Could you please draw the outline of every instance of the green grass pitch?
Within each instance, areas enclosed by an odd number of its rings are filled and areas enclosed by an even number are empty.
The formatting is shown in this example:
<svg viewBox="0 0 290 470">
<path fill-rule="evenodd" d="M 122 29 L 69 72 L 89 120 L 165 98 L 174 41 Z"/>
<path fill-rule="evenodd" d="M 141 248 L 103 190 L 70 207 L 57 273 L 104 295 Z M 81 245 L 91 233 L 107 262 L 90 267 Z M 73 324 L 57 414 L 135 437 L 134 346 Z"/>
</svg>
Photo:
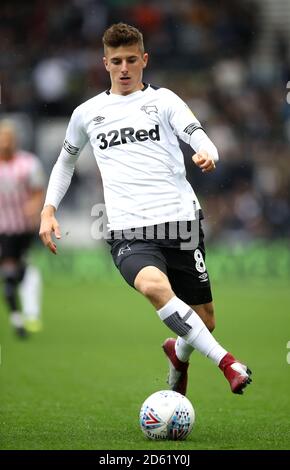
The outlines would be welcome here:
<svg viewBox="0 0 290 470">
<path fill-rule="evenodd" d="M 0 303 L 1 336 L 0 397 L 0 449 L 146 449 L 192 450 L 197 449 L 290 449 L 290 366 L 287 362 L 288 344 L 290 340 L 290 298 L 288 281 L 238 281 L 216 282 L 213 287 L 217 318 L 216 338 L 228 349 L 250 366 L 253 372 L 253 382 L 242 397 L 233 395 L 221 372 L 211 361 L 194 352 L 191 359 L 188 397 L 192 402 L 196 412 L 196 424 L 185 442 L 158 442 L 146 440 L 139 428 L 138 415 L 141 404 L 149 394 L 166 388 L 167 362 L 161 348 L 162 341 L 171 334 L 160 321 L 150 304 L 114 274 L 112 281 L 107 277 L 93 282 L 71 279 L 68 273 L 46 282 L 44 294 L 44 331 L 24 342 L 15 338 L 8 324 L 3 303 Z"/>
</svg>

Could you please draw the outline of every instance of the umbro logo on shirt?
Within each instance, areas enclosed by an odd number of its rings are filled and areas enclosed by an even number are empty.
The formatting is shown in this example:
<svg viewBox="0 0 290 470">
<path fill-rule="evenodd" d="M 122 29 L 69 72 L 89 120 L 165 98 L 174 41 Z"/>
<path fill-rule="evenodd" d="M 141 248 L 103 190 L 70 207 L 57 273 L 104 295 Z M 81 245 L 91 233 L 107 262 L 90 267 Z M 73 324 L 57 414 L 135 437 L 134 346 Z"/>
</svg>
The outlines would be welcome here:
<svg viewBox="0 0 290 470">
<path fill-rule="evenodd" d="M 158 114 L 158 110 L 156 106 L 154 105 L 143 105 L 141 108 L 141 110 L 145 112 L 145 113 L 150 115 L 150 113 L 154 113 Z"/>
<path fill-rule="evenodd" d="M 98 124 L 104 121 L 105 117 L 101 116 L 98 116 L 94 118 L 93 121 L 97 124 Z"/>
</svg>

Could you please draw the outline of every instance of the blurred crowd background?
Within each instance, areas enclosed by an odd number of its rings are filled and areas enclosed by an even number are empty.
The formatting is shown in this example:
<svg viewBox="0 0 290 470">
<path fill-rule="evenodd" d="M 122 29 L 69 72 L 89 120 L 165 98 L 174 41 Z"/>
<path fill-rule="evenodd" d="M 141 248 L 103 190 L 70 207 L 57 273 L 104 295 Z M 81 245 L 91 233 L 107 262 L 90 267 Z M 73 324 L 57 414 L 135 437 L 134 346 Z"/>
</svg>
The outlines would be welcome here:
<svg viewBox="0 0 290 470">
<path fill-rule="evenodd" d="M 214 174 L 204 175 L 191 164 L 192 150 L 183 144 L 188 177 L 200 198 L 205 214 L 208 240 L 232 244 L 257 240 L 286 239 L 290 234 L 290 0 L 161 0 L 157 1 L 119 0 L 41 0 L 1 0 L 0 26 L 1 116 L 14 118 L 19 130 L 19 142 L 21 146 L 36 153 L 41 158 L 48 176 L 59 152 L 70 115 L 77 105 L 109 87 L 109 78 L 103 67 L 101 38 L 105 28 L 112 23 L 122 21 L 135 25 L 143 31 L 146 49 L 150 54 L 150 61 L 144 77 L 147 82 L 172 89 L 187 102 L 218 148 L 221 160 Z M 63 216 L 77 221 L 84 231 L 77 233 L 78 240 L 87 239 L 92 205 L 103 200 L 101 180 L 89 146 L 80 159 L 71 189 L 62 206 Z"/>
</svg>

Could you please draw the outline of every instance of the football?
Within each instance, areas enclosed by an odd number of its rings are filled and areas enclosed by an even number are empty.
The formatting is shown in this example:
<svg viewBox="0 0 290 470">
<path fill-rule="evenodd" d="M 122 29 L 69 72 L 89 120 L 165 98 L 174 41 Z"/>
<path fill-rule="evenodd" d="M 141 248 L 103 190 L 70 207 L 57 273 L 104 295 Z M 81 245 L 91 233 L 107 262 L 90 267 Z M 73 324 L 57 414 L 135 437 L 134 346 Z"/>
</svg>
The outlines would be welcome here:
<svg viewBox="0 0 290 470">
<path fill-rule="evenodd" d="M 169 390 L 163 390 L 154 393 L 147 398 L 142 405 L 140 412 L 140 427 L 145 436 L 153 440 L 183 440 L 188 436 L 192 429 L 195 419 L 195 411 L 190 401 L 184 396 L 179 393 Z"/>
</svg>

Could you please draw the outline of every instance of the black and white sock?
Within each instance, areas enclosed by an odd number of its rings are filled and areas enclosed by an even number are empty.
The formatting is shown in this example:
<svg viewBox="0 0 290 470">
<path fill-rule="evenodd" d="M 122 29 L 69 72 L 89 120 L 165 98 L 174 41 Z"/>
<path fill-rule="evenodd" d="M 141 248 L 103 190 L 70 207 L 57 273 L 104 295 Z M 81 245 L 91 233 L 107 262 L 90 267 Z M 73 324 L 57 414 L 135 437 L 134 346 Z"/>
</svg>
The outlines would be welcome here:
<svg viewBox="0 0 290 470">
<path fill-rule="evenodd" d="M 180 299 L 178 297 L 174 297 L 167 302 L 167 304 L 157 311 L 160 318 L 169 328 L 186 342 L 192 348 L 197 349 L 202 354 L 210 358 L 218 365 L 223 357 L 227 354 L 226 350 L 220 346 L 197 313 L 190 307 Z"/>
</svg>

